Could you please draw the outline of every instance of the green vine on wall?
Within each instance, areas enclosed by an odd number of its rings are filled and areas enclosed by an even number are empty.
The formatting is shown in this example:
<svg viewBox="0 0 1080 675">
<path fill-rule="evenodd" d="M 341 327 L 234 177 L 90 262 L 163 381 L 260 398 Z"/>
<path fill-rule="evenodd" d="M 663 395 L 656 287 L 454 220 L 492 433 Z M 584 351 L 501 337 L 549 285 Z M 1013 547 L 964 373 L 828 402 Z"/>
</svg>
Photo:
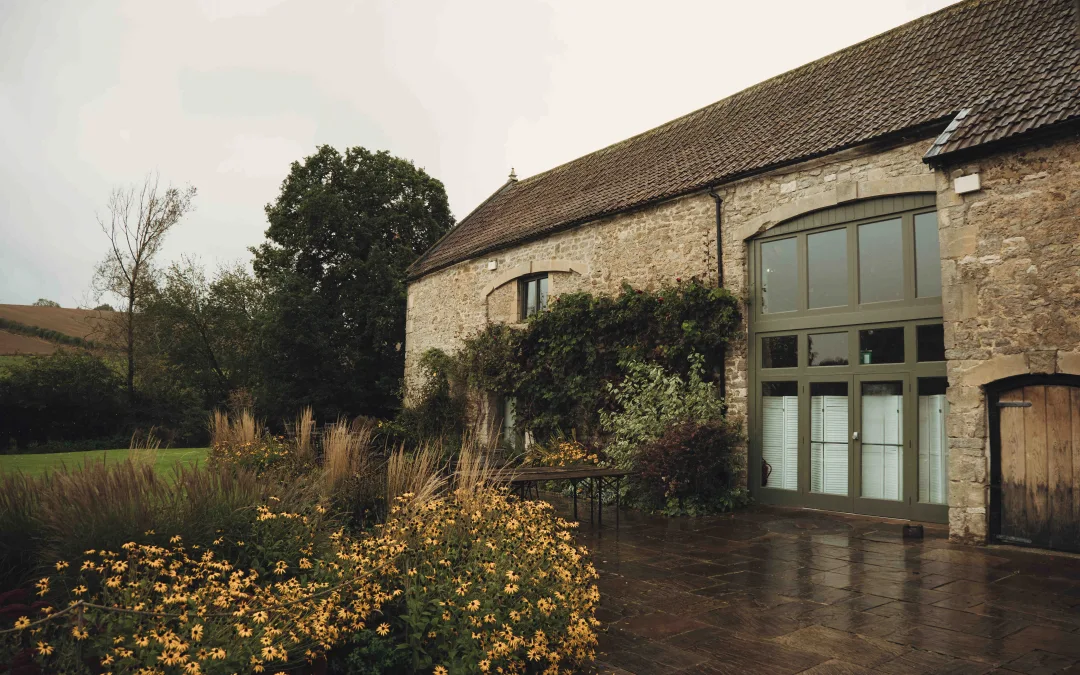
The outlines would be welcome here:
<svg viewBox="0 0 1080 675">
<path fill-rule="evenodd" d="M 619 364 L 630 361 L 654 362 L 675 373 L 688 374 L 691 354 L 704 355 L 706 373 L 719 377 L 721 348 L 735 336 L 741 321 L 738 299 L 727 290 L 709 286 L 696 279 L 677 280 L 654 291 L 637 290 L 626 284 L 616 296 L 593 295 L 583 292 L 559 295 L 544 312 L 534 315 L 523 329 L 495 323 L 468 338 L 458 358 L 469 386 L 477 391 L 516 397 L 518 420 L 539 439 L 573 429 L 587 437 L 599 431 L 599 410 L 612 410 L 614 405 L 608 384 L 620 382 L 624 373 Z"/>
</svg>

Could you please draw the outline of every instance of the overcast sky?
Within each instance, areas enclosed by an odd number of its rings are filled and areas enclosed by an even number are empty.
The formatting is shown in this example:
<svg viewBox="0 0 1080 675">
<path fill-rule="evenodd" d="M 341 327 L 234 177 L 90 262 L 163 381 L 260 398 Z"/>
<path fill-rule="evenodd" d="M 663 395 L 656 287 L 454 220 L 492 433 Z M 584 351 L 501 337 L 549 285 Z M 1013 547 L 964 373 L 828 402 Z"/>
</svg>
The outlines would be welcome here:
<svg viewBox="0 0 1080 675">
<path fill-rule="evenodd" d="M 43 296 L 69 307 L 87 303 L 93 267 L 103 257 L 106 242 L 96 223 L 112 187 L 138 180 L 149 170 L 159 171 L 162 181 L 197 186 L 196 209 L 169 235 L 161 263 L 191 252 L 209 266 L 250 258 L 246 248 L 261 242 L 266 225 L 263 207 L 275 198 L 291 162 L 311 154 L 317 145 L 362 146 L 408 158 L 445 183 L 454 214 L 459 220 L 502 183 L 513 166 L 523 178 L 680 116 L 753 84 L 950 4 L 951 0 L 592 1 L 588 0 L 395 1 L 301 0 L 1 0 L 0 5 L 0 303 L 30 303 Z"/>
</svg>

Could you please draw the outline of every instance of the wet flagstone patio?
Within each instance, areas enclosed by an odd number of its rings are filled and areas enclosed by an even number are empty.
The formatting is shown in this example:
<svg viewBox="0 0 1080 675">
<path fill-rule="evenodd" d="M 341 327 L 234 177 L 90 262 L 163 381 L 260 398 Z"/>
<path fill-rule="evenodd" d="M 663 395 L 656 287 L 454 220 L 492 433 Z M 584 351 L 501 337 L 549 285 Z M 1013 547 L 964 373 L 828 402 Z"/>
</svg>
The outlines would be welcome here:
<svg viewBox="0 0 1080 675">
<path fill-rule="evenodd" d="M 649 517 L 624 511 L 618 533 L 609 511 L 602 531 L 590 525 L 586 509 L 579 539 L 590 547 L 600 574 L 601 604 L 598 615 L 605 627 L 600 642 L 600 671 L 606 673 L 645 675 L 668 673 L 713 675 L 730 673 L 887 674 L 1080 673 L 1080 557 L 1005 547 L 977 547 L 949 544 L 945 527 L 928 527 L 923 541 L 903 540 L 900 522 L 801 510 L 757 507 L 732 515 L 693 519 Z"/>
</svg>

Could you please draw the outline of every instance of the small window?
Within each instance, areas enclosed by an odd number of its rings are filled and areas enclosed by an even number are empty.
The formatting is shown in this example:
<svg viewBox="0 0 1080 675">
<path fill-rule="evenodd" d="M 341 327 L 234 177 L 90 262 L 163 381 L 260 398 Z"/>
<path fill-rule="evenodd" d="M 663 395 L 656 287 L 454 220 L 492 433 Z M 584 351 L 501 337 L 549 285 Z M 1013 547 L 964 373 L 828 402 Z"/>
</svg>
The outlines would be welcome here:
<svg viewBox="0 0 1080 675">
<path fill-rule="evenodd" d="M 537 313 L 546 309 L 548 300 L 548 276 L 544 275 L 521 280 L 519 288 L 519 294 L 521 299 L 520 320 L 524 321 Z"/>
<path fill-rule="evenodd" d="M 794 335 L 786 335 L 784 336 L 766 337 L 762 339 L 762 368 L 793 368 L 798 366 L 798 337 Z"/>
<path fill-rule="evenodd" d="M 924 362 L 945 361 L 944 329 L 942 324 L 932 324 L 916 326 L 917 348 L 917 361 Z"/>
<path fill-rule="evenodd" d="M 848 365 L 848 333 L 844 332 L 832 333 L 810 334 L 808 338 L 809 350 L 809 366 L 827 366 Z"/>
<path fill-rule="evenodd" d="M 904 363 L 905 359 L 904 354 L 904 327 L 887 328 L 863 330 L 859 331 L 860 364 Z"/>
</svg>

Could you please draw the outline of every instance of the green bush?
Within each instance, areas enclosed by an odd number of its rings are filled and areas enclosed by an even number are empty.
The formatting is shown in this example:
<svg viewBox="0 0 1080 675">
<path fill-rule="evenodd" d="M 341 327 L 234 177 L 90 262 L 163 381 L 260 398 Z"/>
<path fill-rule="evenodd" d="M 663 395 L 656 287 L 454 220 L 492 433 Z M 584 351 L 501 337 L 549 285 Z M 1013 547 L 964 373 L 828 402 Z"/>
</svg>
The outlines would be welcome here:
<svg viewBox="0 0 1080 675">
<path fill-rule="evenodd" d="M 601 410 L 600 414 L 601 426 L 611 437 L 604 453 L 619 468 L 631 468 L 637 453 L 643 445 L 661 437 L 668 428 L 682 422 L 705 422 L 721 419 L 725 404 L 718 398 L 715 385 L 703 379 L 704 371 L 704 358 L 693 353 L 687 358 L 690 364 L 686 378 L 657 364 L 632 361 L 624 364 L 625 377 L 620 384 L 608 384 L 608 392 L 618 408 L 614 411 Z"/>
<path fill-rule="evenodd" d="M 639 505 L 648 510 L 661 512 L 667 515 L 701 515 L 731 510 L 746 503 L 748 496 L 739 479 L 744 465 L 739 447 L 742 439 L 739 423 L 725 419 L 704 422 L 684 421 L 669 427 L 657 438 L 641 447 L 633 458 L 633 470 L 630 478 L 631 490 Z"/>
<path fill-rule="evenodd" d="M 410 403 L 402 408 L 398 416 L 396 427 L 410 445 L 417 445 L 425 439 L 443 439 L 448 447 L 460 447 L 465 428 L 467 402 L 464 390 L 464 384 L 457 360 L 438 349 L 428 349 L 421 357 L 419 365 L 423 380 L 414 395 L 409 397 Z"/>
<path fill-rule="evenodd" d="M 608 384 L 621 382 L 623 361 L 645 361 L 659 364 L 671 372 L 688 375 L 692 354 L 704 355 L 704 368 L 711 376 L 723 366 L 717 359 L 721 349 L 735 334 L 740 321 L 737 299 L 725 289 L 708 286 L 697 280 L 678 280 L 655 291 L 644 291 L 627 286 L 615 297 L 576 293 L 563 294 L 552 301 L 547 310 L 531 317 L 523 331 L 494 323 L 466 340 L 459 357 L 470 385 L 479 391 L 516 398 L 518 417 L 525 429 L 542 438 L 576 429 L 580 438 L 589 438 L 600 431 L 597 411 L 617 409 Z"/>
<path fill-rule="evenodd" d="M 115 435 L 125 427 L 126 411 L 123 399 L 123 382 L 104 360 L 90 353 L 59 350 L 52 355 L 31 357 L 11 364 L 6 377 L 0 379 L 0 443 L 6 445 L 12 441 L 18 448 L 36 442 L 79 440 Z"/>
</svg>

